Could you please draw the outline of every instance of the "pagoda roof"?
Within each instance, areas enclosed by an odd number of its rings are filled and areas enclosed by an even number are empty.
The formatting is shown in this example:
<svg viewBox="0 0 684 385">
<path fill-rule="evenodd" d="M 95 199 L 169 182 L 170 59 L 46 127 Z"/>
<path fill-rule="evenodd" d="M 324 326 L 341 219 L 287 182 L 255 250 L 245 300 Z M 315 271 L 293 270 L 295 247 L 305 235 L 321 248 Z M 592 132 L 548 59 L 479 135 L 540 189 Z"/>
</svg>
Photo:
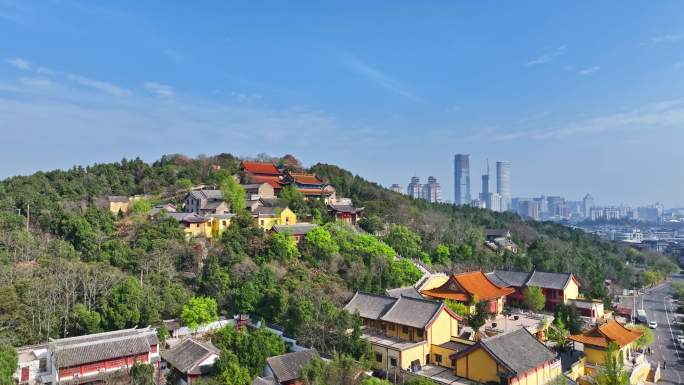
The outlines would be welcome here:
<svg viewBox="0 0 684 385">
<path fill-rule="evenodd" d="M 475 271 L 464 273 L 452 275 L 447 282 L 436 288 L 421 291 L 421 294 L 434 298 L 447 299 L 462 302 L 470 302 L 474 299 L 481 300 L 489 300 L 506 296 L 514 292 L 514 289 L 502 287 L 497 285 L 488 278 L 485 274 L 480 271 Z"/>
<path fill-rule="evenodd" d="M 581 343 L 585 345 L 595 346 L 604 348 L 608 347 L 610 342 L 614 342 L 621 348 L 634 342 L 644 334 L 642 331 L 635 330 L 627 328 L 620 323 L 614 320 L 610 320 L 605 323 L 595 327 L 581 334 L 568 336 L 568 338 L 573 341 Z"/>
<path fill-rule="evenodd" d="M 241 163 L 242 169 L 246 172 L 253 174 L 257 174 L 278 176 L 282 176 L 283 174 L 273 163 L 248 161 L 242 161 Z"/>
</svg>

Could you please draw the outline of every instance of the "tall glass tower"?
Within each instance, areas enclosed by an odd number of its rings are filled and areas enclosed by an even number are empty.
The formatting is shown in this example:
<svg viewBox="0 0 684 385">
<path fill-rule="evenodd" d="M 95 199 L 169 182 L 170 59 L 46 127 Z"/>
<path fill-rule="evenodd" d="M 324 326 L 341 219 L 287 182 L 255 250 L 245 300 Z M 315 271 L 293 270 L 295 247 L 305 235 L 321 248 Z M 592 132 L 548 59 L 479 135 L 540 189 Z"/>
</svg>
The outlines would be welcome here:
<svg viewBox="0 0 684 385">
<path fill-rule="evenodd" d="M 501 211 L 505 211 L 509 209 L 511 205 L 511 163 L 507 161 L 499 161 L 496 163 L 497 183 L 497 192 L 501 197 Z"/>
<path fill-rule="evenodd" d="M 463 205 L 471 203 L 470 186 L 470 177 L 469 158 L 469 154 L 456 154 L 454 158 L 454 179 L 455 183 L 454 194 L 454 203 L 458 205 Z"/>
</svg>

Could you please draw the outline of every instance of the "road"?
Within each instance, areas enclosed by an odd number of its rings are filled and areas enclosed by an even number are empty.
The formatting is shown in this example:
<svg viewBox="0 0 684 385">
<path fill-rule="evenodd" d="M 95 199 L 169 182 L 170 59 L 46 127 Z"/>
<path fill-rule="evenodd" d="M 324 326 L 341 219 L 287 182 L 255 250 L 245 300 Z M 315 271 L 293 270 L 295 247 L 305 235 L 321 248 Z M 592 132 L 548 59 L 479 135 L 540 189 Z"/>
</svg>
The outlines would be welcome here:
<svg viewBox="0 0 684 385">
<path fill-rule="evenodd" d="M 667 282 L 643 295 L 638 299 L 637 306 L 643 303 L 643 307 L 646 311 L 649 320 L 654 320 L 658 323 L 658 327 L 654 330 L 655 338 L 655 343 L 653 347 L 653 353 L 648 359 L 654 366 L 661 362 L 661 383 L 666 384 L 684 384 L 684 351 L 680 348 L 678 348 L 673 340 L 673 332 L 677 329 L 673 324 L 674 318 L 670 301 L 673 291 L 671 287 L 671 280 L 684 280 L 684 276 L 679 275 L 670 277 Z M 663 368 L 663 362 L 667 362 L 667 367 Z"/>
</svg>

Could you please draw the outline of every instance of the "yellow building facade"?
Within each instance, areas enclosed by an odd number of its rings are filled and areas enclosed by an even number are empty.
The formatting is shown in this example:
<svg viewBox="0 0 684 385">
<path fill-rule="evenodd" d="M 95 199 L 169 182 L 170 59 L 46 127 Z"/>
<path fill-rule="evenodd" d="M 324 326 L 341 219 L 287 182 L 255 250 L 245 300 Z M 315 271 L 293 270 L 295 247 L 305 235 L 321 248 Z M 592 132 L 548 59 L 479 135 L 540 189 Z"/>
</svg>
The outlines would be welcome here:
<svg viewBox="0 0 684 385">
<path fill-rule="evenodd" d="M 259 227 L 266 231 L 271 230 L 274 225 L 292 225 L 297 223 L 297 218 L 295 213 L 287 207 L 283 208 L 265 207 L 258 207 L 253 213 Z"/>
</svg>

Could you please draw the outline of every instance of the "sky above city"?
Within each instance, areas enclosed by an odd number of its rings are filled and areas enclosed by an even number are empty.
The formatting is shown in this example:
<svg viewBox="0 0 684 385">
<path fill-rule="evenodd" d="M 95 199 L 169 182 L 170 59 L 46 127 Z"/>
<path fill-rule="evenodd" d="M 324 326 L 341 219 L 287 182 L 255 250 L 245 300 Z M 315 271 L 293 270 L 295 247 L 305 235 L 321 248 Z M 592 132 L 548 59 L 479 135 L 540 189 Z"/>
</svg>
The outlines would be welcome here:
<svg viewBox="0 0 684 385">
<path fill-rule="evenodd" d="M 453 154 L 471 153 L 472 195 L 476 196 L 486 159 L 512 161 L 512 196 L 562 195 L 574 201 L 591 192 L 598 204 L 647 204 L 659 201 L 670 207 L 684 207 L 684 4 L 680 1 L 638 2 L 515 2 L 400 2 L 394 1 L 298 2 L 26 1 L 0 0 L 0 177 L 136 157 L 152 161 L 167 153 L 194 155 L 227 152 L 242 156 L 295 154 L 305 164 L 332 163 L 387 186 L 395 182 L 405 187 L 412 175 L 438 177 L 444 198 L 453 199 Z"/>
</svg>

